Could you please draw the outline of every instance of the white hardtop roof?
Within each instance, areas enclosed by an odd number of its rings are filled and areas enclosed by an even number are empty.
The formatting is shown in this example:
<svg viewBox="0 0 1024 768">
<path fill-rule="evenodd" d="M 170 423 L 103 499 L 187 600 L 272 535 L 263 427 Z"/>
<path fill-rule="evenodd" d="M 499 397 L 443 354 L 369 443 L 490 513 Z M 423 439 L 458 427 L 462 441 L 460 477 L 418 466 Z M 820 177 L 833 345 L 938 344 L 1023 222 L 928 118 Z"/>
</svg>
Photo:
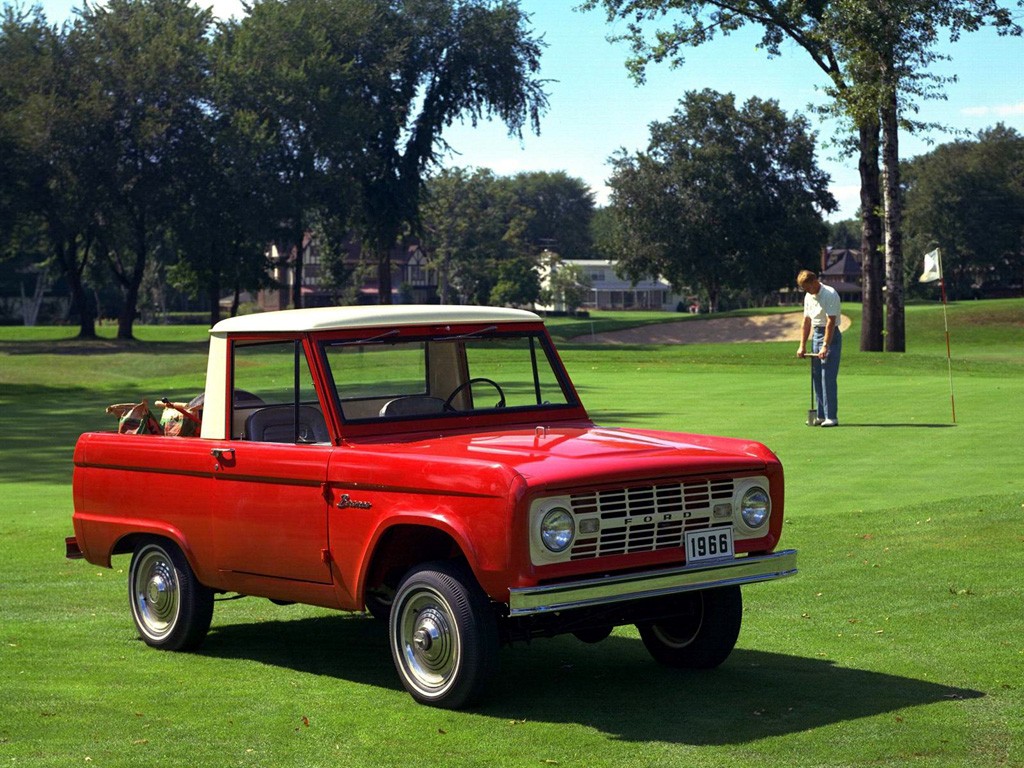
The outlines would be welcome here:
<svg viewBox="0 0 1024 768">
<path fill-rule="evenodd" d="M 475 306 L 439 305 L 362 305 L 356 306 L 321 307 L 277 311 L 238 316 L 220 321 L 209 332 L 214 335 L 250 332 L 301 332 L 340 329 L 372 328 L 426 324 L 471 323 L 510 323 L 537 322 L 541 319 L 532 312 L 514 309 Z"/>
</svg>

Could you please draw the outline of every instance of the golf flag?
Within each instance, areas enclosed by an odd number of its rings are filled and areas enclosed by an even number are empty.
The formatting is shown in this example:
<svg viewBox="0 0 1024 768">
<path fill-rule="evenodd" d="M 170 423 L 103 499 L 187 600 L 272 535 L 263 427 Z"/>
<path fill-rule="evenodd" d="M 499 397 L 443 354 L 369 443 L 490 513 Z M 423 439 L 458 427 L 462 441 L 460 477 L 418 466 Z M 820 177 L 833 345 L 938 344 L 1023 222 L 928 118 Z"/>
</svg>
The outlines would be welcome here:
<svg viewBox="0 0 1024 768">
<path fill-rule="evenodd" d="M 924 255 L 924 260 L 923 273 L 919 279 L 919 282 L 924 283 L 934 282 L 942 279 L 942 271 L 940 253 L 938 248 Z"/>
<path fill-rule="evenodd" d="M 947 353 L 947 365 L 949 376 L 950 392 L 953 424 L 956 423 L 955 401 L 953 390 L 950 344 L 947 313 L 946 308 L 947 304 L 946 299 L 945 283 L 943 278 L 940 249 L 936 249 L 924 255 L 923 262 L 923 272 L 918 281 L 922 283 L 940 282 L 941 290 Z"/>
</svg>

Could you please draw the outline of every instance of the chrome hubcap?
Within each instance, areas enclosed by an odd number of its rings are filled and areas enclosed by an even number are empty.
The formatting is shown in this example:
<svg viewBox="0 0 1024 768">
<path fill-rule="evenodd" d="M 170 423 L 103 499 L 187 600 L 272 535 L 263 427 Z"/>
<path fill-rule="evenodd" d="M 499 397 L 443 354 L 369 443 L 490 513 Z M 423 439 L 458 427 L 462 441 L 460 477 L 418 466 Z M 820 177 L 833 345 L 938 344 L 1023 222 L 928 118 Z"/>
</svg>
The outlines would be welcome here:
<svg viewBox="0 0 1024 768">
<path fill-rule="evenodd" d="M 407 599 L 401 609 L 398 638 L 400 647 L 403 671 L 408 680 L 424 693 L 435 694 L 443 692 L 450 682 L 458 666 L 460 657 L 460 640 L 458 632 L 452 621 L 449 607 L 441 596 L 431 591 L 416 592 Z"/>
<path fill-rule="evenodd" d="M 157 546 L 141 553 L 133 578 L 133 609 L 139 621 L 140 629 L 150 638 L 159 638 L 171 631 L 178 617 L 180 605 L 178 585 L 173 565 L 164 551 Z"/>
<path fill-rule="evenodd" d="M 155 575 L 151 580 L 147 589 L 147 597 L 150 604 L 158 604 L 162 599 L 163 595 L 167 592 L 168 588 L 167 582 L 162 575 Z"/>
</svg>

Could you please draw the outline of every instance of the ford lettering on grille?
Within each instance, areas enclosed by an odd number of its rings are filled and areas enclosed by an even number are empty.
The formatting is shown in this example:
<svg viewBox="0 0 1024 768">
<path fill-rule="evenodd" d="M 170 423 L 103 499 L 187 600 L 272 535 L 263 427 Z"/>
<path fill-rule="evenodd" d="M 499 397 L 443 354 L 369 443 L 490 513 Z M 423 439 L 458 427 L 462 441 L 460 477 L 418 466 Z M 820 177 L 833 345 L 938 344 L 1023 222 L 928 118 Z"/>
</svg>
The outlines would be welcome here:
<svg viewBox="0 0 1024 768">
<path fill-rule="evenodd" d="M 715 509 L 732 502 L 735 482 L 731 479 L 712 480 L 626 488 L 572 494 L 570 498 L 579 534 L 571 549 L 570 559 L 577 560 L 612 555 L 651 551 L 683 546 L 686 531 L 710 526 Z"/>
</svg>

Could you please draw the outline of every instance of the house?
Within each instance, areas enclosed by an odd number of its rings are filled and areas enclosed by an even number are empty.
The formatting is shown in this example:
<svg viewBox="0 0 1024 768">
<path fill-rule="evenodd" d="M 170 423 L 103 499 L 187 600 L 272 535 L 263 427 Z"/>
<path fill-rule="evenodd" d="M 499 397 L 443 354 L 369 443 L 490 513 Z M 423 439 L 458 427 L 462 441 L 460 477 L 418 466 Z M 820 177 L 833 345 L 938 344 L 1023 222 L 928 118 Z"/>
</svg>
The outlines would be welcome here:
<svg viewBox="0 0 1024 768">
<path fill-rule="evenodd" d="M 619 277 L 616 273 L 614 261 L 601 259 L 566 259 L 556 263 L 578 265 L 583 271 L 589 283 L 588 293 L 580 308 L 587 310 L 645 310 L 676 311 L 682 299 L 673 292 L 669 283 L 660 278 L 641 281 L 634 285 L 630 280 Z M 546 265 L 541 274 L 542 287 L 549 285 L 550 270 Z M 537 307 L 546 311 L 564 311 L 564 306 L 549 305 Z M 549 264 L 550 260 L 542 259 L 542 263 Z"/>
<path fill-rule="evenodd" d="M 856 303 L 861 302 L 863 293 L 862 282 L 862 270 L 859 250 L 827 247 L 821 250 L 821 262 L 818 273 L 822 282 L 835 289 L 840 295 L 841 300 Z M 787 286 L 780 289 L 777 294 L 779 305 L 799 305 L 803 303 L 803 292 L 793 286 Z"/>
<path fill-rule="evenodd" d="M 822 265 L 819 275 L 823 282 L 836 290 L 843 301 L 858 302 L 862 301 L 862 270 L 859 251 L 850 249 L 825 248 L 822 253 Z"/>
</svg>

